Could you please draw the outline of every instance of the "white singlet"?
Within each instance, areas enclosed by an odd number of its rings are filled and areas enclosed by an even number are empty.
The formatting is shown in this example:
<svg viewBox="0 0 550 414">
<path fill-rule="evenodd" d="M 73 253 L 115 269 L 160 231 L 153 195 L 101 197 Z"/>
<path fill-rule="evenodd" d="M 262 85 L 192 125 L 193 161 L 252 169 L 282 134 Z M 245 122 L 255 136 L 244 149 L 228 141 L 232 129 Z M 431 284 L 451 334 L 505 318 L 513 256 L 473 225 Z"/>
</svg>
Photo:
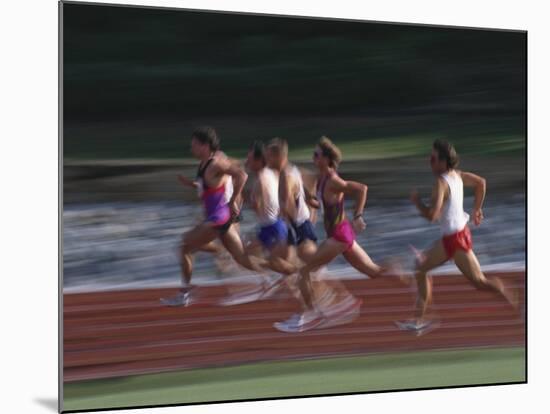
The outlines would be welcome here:
<svg viewBox="0 0 550 414">
<path fill-rule="evenodd" d="M 228 204 L 231 199 L 234 190 L 232 177 L 230 176 L 229 176 L 225 184 L 225 202 Z"/>
<path fill-rule="evenodd" d="M 257 180 L 255 186 L 260 186 L 260 180 L 263 184 L 265 192 L 262 202 L 262 211 L 258 211 L 258 218 L 261 226 L 271 225 L 278 220 L 279 212 L 278 185 L 279 178 L 275 171 L 265 166 L 258 174 Z"/>
<path fill-rule="evenodd" d="M 447 173 L 440 175 L 446 182 L 449 188 L 449 195 L 442 212 L 441 217 L 439 218 L 442 235 L 448 235 L 456 233 L 460 231 L 465 227 L 469 220 L 469 216 L 463 209 L 463 182 L 460 175 L 455 172 L 451 174 Z"/>
<path fill-rule="evenodd" d="M 298 193 L 296 199 L 295 197 L 296 213 L 295 222 L 298 226 L 302 225 L 305 221 L 310 219 L 310 211 L 306 203 L 302 176 L 300 170 L 294 165 L 290 165 L 287 172 L 291 175 L 298 185 Z"/>
</svg>

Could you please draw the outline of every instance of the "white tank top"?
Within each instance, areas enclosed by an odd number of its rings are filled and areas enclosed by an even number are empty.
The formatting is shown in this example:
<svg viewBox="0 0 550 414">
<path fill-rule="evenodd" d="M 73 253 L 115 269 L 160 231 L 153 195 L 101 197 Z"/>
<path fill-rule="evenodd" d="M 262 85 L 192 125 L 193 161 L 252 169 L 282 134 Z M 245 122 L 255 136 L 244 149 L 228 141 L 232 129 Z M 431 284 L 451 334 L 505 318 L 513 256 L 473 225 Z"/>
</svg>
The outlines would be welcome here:
<svg viewBox="0 0 550 414">
<path fill-rule="evenodd" d="M 459 174 L 455 172 L 451 174 L 447 173 L 440 176 L 448 183 L 449 191 L 449 195 L 445 204 L 439 221 L 441 229 L 443 235 L 448 235 L 456 233 L 460 231 L 465 227 L 469 220 L 469 215 L 463 211 L 463 182 Z"/>
<path fill-rule="evenodd" d="M 310 219 L 310 212 L 305 199 L 305 193 L 304 189 L 302 176 L 298 168 L 293 164 L 289 169 L 289 174 L 291 175 L 298 185 L 298 193 L 294 201 L 296 206 L 296 216 L 294 219 L 296 224 L 299 226 L 305 222 L 305 221 Z"/>
<path fill-rule="evenodd" d="M 258 211 L 258 216 L 261 227 L 262 226 L 270 225 L 274 223 L 278 220 L 279 212 L 278 185 L 279 178 L 275 171 L 265 166 L 259 173 L 256 185 L 260 185 L 260 180 L 263 182 L 265 191 L 263 200 L 262 201 L 262 211 Z"/>
<path fill-rule="evenodd" d="M 227 203 L 228 204 L 231 199 L 234 190 L 232 177 L 230 176 L 229 176 L 225 184 L 225 195 L 224 193 L 225 203 Z"/>
</svg>

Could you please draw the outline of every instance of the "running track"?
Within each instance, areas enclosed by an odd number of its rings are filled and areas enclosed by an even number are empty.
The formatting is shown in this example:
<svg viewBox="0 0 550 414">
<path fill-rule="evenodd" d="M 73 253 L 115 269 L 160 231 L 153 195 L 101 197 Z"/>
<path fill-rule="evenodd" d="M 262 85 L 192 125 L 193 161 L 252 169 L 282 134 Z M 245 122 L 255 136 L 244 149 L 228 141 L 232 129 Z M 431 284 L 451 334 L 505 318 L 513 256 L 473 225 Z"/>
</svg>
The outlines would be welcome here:
<svg viewBox="0 0 550 414">
<path fill-rule="evenodd" d="M 188 308 L 173 308 L 162 306 L 158 299 L 175 293 L 176 289 L 150 289 L 127 291 L 64 294 L 64 382 L 205 367 L 231 365 L 252 362 L 415 350 L 491 346 L 525 346 L 525 328 L 522 311 L 516 311 L 491 293 L 475 291 L 461 276 L 434 277 L 434 306 L 441 320 L 441 327 L 419 338 L 397 329 L 393 321 L 410 318 L 415 298 L 415 291 L 391 277 L 375 280 L 353 280 L 344 282 L 349 291 L 364 300 L 360 317 L 351 324 L 296 334 L 281 333 L 272 327 L 273 322 L 283 320 L 300 309 L 297 302 L 284 290 L 275 297 L 263 301 L 229 307 L 215 306 L 216 301 L 226 295 L 226 287 L 218 286 L 200 288 L 201 302 Z M 523 299 L 525 276 L 524 272 L 499 274 L 508 286 L 517 289 Z"/>
</svg>

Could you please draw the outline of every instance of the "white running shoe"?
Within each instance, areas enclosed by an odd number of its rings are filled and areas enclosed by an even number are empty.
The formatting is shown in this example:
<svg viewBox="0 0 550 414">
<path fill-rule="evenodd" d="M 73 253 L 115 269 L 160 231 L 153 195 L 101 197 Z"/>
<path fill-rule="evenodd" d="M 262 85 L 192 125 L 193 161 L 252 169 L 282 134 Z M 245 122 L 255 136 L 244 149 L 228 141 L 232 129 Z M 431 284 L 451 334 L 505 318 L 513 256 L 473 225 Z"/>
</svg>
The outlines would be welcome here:
<svg viewBox="0 0 550 414">
<path fill-rule="evenodd" d="M 314 329 L 322 323 L 324 319 L 322 314 L 315 310 L 307 310 L 297 317 L 293 314 L 288 320 L 281 322 L 276 322 L 273 326 L 277 329 L 283 332 L 290 333 L 295 333 L 302 332 Z"/>
<path fill-rule="evenodd" d="M 163 304 L 167 306 L 177 307 L 178 306 L 189 306 L 195 301 L 192 295 L 190 290 L 186 291 L 181 291 L 172 298 L 161 298 L 160 301 Z"/>
<path fill-rule="evenodd" d="M 395 323 L 398 328 L 402 330 L 413 332 L 416 336 L 420 336 L 430 332 L 435 329 L 440 325 L 439 321 L 435 320 L 421 320 L 423 321 L 415 320 L 410 320 L 406 321 L 396 321 Z"/>
</svg>

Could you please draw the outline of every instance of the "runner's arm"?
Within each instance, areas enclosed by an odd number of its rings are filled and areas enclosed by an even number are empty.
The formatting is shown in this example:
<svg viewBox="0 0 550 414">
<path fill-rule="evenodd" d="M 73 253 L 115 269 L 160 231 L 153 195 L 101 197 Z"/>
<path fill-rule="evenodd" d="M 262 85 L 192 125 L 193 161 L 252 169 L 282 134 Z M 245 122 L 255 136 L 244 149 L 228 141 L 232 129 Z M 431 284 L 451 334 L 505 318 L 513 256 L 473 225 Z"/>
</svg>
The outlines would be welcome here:
<svg viewBox="0 0 550 414">
<path fill-rule="evenodd" d="M 264 181 L 262 177 L 261 173 L 257 175 L 257 180 L 255 184 L 253 192 L 254 202 L 254 206 L 258 216 L 264 208 L 264 195 L 266 194 Z"/>
<path fill-rule="evenodd" d="M 304 186 L 304 190 L 308 191 L 312 194 L 316 193 L 315 192 L 316 185 L 317 181 L 317 176 L 310 170 L 306 168 L 298 167 L 299 171 L 302 177 L 303 184 Z"/>
<path fill-rule="evenodd" d="M 310 170 L 300 167 L 299 170 L 302 177 L 303 185 L 305 196 L 306 203 L 310 211 L 310 220 L 313 224 L 316 220 L 316 215 L 317 211 L 320 207 L 319 200 L 314 196 L 316 189 L 317 181 L 317 177 Z"/>
<path fill-rule="evenodd" d="M 465 186 L 474 188 L 474 198 L 473 217 L 475 225 L 478 226 L 481 222 L 483 218 L 482 208 L 485 197 L 486 191 L 486 181 L 484 178 L 469 172 L 460 172 L 461 177 Z"/>
<path fill-rule="evenodd" d="M 329 182 L 329 190 L 335 193 L 343 193 L 347 195 L 355 197 L 356 202 L 355 207 L 354 218 L 362 216 L 366 204 L 367 198 L 367 193 L 368 189 L 367 185 L 358 182 L 352 181 L 346 181 L 341 178 L 335 175 Z"/>
<path fill-rule="evenodd" d="M 485 196 L 486 190 L 486 181 L 484 178 L 469 172 L 460 172 L 461 177 L 465 186 L 469 187 L 473 187 L 475 192 L 474 209 L 477 210 L 482 208 Z"/>
<path fill-rule="evenodd" d="M 320 203 L 316 196 L 311 193 L 307 188 L 304 188 L 305 194 L 306 202 L 308 205 L 312 210 L 316 210 L 320 208 Z"/>
<path fill-rule="evenodd" d="M 284 169 L 280 172 L 279 179 L 279 185 L 278 192 L 280 203 L 280 213 L 282 217 L 291 219 L 296 217 L 296 207 L 294 203 L 292 203 L 292 182 L 289 176 Z"/>
<path fill-rule="evenodd" d="M 186 177 L 180 174 L 177 177 L 181 184 L 187 187 L 195 189 L 198 188 L 198 182 L 197 182 Z"/>
<path fill-rule="evenodd" d="M 418 193 L 415 189 L 411 195 L 411 200 L 416 206 L 419 211 L 421 216 L 425 218 L 431 222 L 435 222 L 439 219 L 443 205 L 445 190 L 444 182 L 442 178 L 438 178 L 432 189 L 431 203 L 430 206 L 426 206 L 419 197 Z"/>
<path fill-rule="evenodd" d="M 226 174 L 232 177 L 233 183 L 233 193 L 229 202 L 230 206 L 236 206 L 236 201 L 241 194 L 248 177 L 245 171 L 236 163 L 232 162 L 228 159 L 221 159 L 216 162 L 215 166 L 217 174 L 222 175 Z"/>
</svg>

